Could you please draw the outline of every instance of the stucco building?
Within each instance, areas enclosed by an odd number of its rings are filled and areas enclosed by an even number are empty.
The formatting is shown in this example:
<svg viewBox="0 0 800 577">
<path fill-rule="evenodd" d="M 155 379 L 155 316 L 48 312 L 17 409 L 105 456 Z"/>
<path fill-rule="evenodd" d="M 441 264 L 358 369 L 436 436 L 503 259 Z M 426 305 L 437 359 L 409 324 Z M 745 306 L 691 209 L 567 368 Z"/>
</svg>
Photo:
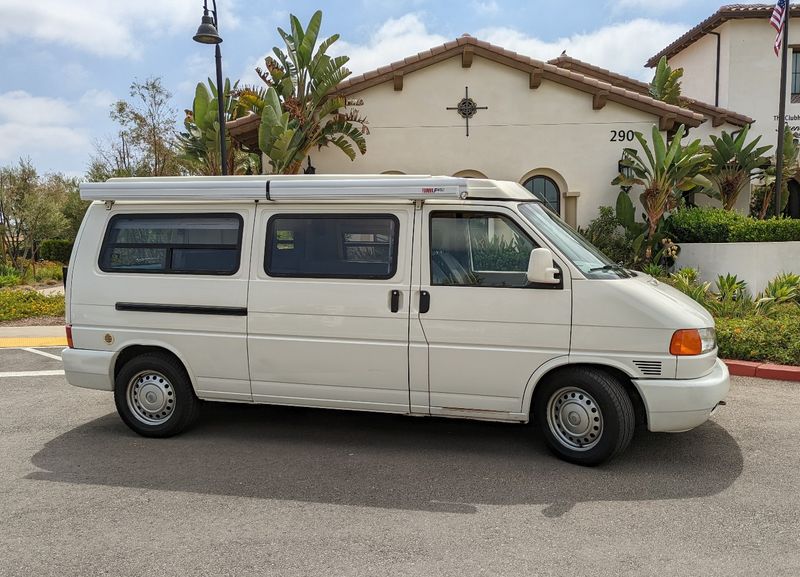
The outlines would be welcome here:
<svg viewBox="0 0 800 577">
<path fill-rule="evenodd" d="M 563 55 L 546 63 L 466 35 L 405 59 L 346 80 L 338 88 L 345 94 L 365 101 L 360 110 L 369 120 L 368 152 L 351 162 L 336 148 L 311 152 L 312 161 L 318 173 L 389 173 L 449 175 L 516 180 L 540 196 L 571 224 L 585 225 L 597 215 L 599 205 L 613 205 L 619 190 L 610 184 L 617 173 L 623 148 L 634 145 L 634 131 L 649 134 L 654 123 L 665 134 L 682 124 L 691 129 L 692 137 L 737 130 L 753 121 L 749 117 L 695 98 L 678 107 L 650 98 L 647 84 Z M 251 146 L 256 146 L 259 119 L 252 115 L 228 124 L 232 137 Z"/>
</svg>

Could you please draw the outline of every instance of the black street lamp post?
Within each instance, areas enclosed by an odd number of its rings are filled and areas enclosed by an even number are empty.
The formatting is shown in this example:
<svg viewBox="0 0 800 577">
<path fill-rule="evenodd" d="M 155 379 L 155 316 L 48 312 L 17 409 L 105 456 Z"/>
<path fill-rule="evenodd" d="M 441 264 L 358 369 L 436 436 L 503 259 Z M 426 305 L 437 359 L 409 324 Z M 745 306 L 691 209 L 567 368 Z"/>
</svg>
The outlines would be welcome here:
<svg viewBox="0 0 800 577">
<path fill-rule="evenodd" d="M 225 95 L 222 80 L 222 62 L 219 44 L 223 41 L 218 32 L 218 13 L 216 5 L 216 0 L 212 0 L 213 9 L 209 12 L 207 0 L 204 0 L 204 14 L 200 25 L 193 39 L 197 42 L 205 44 L 215 44 L 215 49 L 217 93 L 220 156 L 221 174 L 227 176 L 227 161 L 225 128 L 224 101 Z"/>
</svg>

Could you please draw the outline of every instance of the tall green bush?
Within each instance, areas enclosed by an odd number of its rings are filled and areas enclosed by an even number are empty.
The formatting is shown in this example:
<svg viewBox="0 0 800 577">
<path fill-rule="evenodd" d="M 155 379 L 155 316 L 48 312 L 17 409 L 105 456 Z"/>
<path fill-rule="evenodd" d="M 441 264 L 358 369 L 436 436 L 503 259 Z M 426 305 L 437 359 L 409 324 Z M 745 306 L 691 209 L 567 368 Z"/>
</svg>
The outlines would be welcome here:
<svg viewBox="0 0 800 577">
<path fill-rule="evenodd" d="M 669 233 L 680 243 L 772 242 L 800 241 L 800 220 L 784 218 L 774 218 L 762 220 L 742 215 L 733 211 L 716 208 L 696 207 L 677 211 L 668 219 L 666 226 Z"/>
<path fill-rule="evenodd" d="M 69 261 L 72 249 L 73 243 L 67 240 L 59 239 L 50 239 L 44 241 L 41 243 L 40 252 L 41 257 L 46 260 L 58 262 L 64 264 L 68 263 Z"/>
</svg>

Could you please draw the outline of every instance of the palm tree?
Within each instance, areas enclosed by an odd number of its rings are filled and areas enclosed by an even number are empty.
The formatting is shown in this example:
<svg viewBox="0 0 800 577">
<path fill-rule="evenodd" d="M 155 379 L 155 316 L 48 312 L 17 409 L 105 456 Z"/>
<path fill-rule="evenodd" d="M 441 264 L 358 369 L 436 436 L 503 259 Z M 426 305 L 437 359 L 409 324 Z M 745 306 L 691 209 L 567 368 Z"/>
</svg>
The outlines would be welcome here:
<svg viewBox="0 0 800 577">
<path fill-rule="evenodd" d="M 651 82 L 649 91 L 651 96 L 656 99 L 669 104 L 677 105 L 681 105 L 681 92 L 680 79 L 683 74 L 683 69 L 679 68 L 674 70 L 668 65 L 666 57 L 662 56 L 656 68 L 654 76 Z"/>
<path fill-rule="evenodd" d="M 712 197 L 720 199 L 725 210 L 731 210 L 734 206 L 740 193 L 747 183 L 761 175 L 759 168 L 768 162 L 767 158 L 762 155 L 771 149 L 771 145 L 756 148 L 761 137 L 759 136 L 745 144 L 749 128 L 748 126 L 733 135 L 723 131 L 719 137 L 711 135 L 712 145 L 706 146 L 706 150 L 709 154 L 708 172 L 705 176 L 712 185 L 706 189 Z"/>
<path fill-rule="evenodd" d="M 338 148 L 353 161 L 357 151 L 363 155 L 366 151 L 365 136 L 368 132 L 366 121 L 354 107 L 364 103 L 335 93 L 337 85 L 351 74 L 345 65 L 350 59 L 346 56 L 329 56 L 325 53 L 340 36 L 334 35 L 316 45 L 322 19 L 322 12 L 317 10 L 311 18 L 305 31 L 295 15 L 290 15 L 291 33 L 277 29 L 286 44 L 286 52 L 276 47 L 272 49 L 277 59 L 265 58 L 266 70 L 257 69 L 258 74 L 267 85 L 266 93 L 261 93 L 256 89 L 248 89 L 246 101 L 262 114 L 259 130 L 259 146 L 268 159 L 274 173 L 297 173 L 311 148 L 332 145 Z"/>
<path fill-rule="evenodd" d="M 620 173 L 611 184 L 630 187 L 637 185 L 643 186 L 644 190 L 639 197 L 645 212 L 648 227 L 647 236 L 649 242 L 646 254 L 648 261 L 652 255 L 652 243 L 656 236 L 656 232 L 665 214 L 678 206 L 681 194 L 703 183 L 698 177 L 709 157 L 708 153 L 704 151 L 698 138 L 686 146 L 680 144 L 686 130 L 683 125 L 679 126 L 671 141 L 667 143 L 655 124 L 652 129 L 652 147 L 640 132 L 634 133 L 645 156 L 644 160 L 636 149 L 628 148 L 624 149 L 624 159 L 621 164 L 629 169 L 630 175 Z"/>
</svg>

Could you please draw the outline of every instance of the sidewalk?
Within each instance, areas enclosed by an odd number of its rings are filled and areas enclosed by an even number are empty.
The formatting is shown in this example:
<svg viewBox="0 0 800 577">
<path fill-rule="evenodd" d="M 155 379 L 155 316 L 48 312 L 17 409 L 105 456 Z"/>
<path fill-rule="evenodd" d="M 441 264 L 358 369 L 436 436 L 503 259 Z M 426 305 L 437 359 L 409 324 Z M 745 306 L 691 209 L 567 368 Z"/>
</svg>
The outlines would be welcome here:
<svg viewBox="0 0 800 577">
<path fill-rule="evenodd" d="M 38 347 L 51 346 L 67 346 L 65 327 L 62 325 L 54 326 L 7 327 L 0 327 L 0 348 Z"/>
</svg>

